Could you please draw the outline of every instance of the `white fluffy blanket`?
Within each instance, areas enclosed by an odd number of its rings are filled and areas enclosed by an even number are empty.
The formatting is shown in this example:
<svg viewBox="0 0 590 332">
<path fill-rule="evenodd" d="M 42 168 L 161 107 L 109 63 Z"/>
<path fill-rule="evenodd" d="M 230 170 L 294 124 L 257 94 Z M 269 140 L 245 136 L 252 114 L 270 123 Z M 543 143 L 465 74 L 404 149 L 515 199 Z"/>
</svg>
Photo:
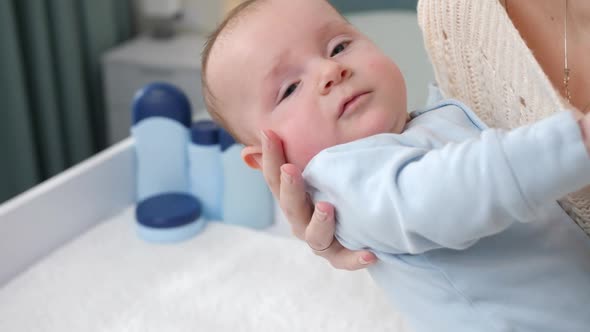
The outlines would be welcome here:
<svg viewBox="0 0 590 332">
<path fill-rule="evenodd" d="M 173 331 L 404 331 L 403 323 L 365 271 L 352 272 L 334 270 L 326 261 L 317 257 L 300 241 L 218 223 L 210 223 L 202 234 L 188 241 L 173 245 L 154 245 L 143 242 L 135 236 L 132 208 L 103 223 L 60 249 L 0 289 L 0 331 L 85 331 L 166 332 Z"/>
</svg>

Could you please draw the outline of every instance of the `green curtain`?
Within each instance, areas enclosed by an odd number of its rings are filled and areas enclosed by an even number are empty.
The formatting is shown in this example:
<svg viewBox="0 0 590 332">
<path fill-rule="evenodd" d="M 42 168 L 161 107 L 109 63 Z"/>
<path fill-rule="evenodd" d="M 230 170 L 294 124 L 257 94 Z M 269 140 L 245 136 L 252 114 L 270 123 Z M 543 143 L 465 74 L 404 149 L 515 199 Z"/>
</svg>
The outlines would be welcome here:
<svg viewBox="0 0 590 332">
<path fill-rule="evenodd" d="M 109 49 L 132 36 L 132 13 L 130 0 L 0 0 L 0 88 L 0 203 L 41 181 L 90 156 L 106 146 L 106 126 L 101 75 L 100 56 Z"/>
<path fill-rule="evenodd" d="M 416 10 L 417 0 L 370 0 L 366 1 L 352 0 L 330 0 L 329 2 L 333 4 L 339 11 L 345 14 L 352 12 L 371 10 L 393 9 L 404 10 Z"/>
</svg>

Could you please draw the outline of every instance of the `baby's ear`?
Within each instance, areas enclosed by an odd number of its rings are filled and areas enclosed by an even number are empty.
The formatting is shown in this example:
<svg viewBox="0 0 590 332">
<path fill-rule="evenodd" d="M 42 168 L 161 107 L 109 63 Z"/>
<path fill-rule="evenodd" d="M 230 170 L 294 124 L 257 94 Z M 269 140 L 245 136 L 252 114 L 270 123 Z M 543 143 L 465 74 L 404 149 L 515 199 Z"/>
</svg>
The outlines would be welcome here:
<svg viewBox="0 0 590 332">
<path fill-rule="evenodd" d="M 261 170 L 262 168 L 262 148 L 259 146 L 247 146 L 242 149 L 241 154 L 243 160 L 250 168 Z"/>
</svg>

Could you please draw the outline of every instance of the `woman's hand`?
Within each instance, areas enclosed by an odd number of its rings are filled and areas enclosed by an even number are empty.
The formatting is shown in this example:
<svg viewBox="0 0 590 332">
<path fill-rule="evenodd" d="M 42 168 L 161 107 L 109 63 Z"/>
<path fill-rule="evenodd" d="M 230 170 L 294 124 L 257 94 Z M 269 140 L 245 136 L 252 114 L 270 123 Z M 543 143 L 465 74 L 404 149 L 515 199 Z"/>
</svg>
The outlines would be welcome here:
<svg viewBox="0 0 590 332">
<path fill-rule="evenodd" d="M 324 202 L 318 202 L 315 207 L 311 203 L 304 189 L 304 182 L 301 175 L 301 171 L 295 165 L 286 164 L 282 144 L 278 136 L 271 131 L 264 131 L 261 135 L 263 153 L 262 160 L 262 170 L 265 178 L 274 196 L 279 200 L 280 206 L 292 227 L 292 231 L 298 238 L 307 242 L 315 254 L 327 259 L 336 269 L 354 270 L 363 269 L 377 260 L 374 254 L 368 251 L 351 251 L 343 247 L 334 236 L 335 227 L 334 210 L 331 204 Z"/>
</svg>

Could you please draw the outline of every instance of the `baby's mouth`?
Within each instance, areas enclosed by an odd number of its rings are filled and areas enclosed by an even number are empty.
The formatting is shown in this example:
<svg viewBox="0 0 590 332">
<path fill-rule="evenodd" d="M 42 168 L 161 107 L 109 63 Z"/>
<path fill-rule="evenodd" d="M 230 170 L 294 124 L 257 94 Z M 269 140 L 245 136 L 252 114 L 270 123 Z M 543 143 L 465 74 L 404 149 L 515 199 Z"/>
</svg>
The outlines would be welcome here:
<svg viewBox="0 0 590 332">
<path fill-rule="evenodd" d="M 340 105 L 338 116 L 338 119 L 345 115 L 352 113 L 358 109 L 369 97 L 370 91 L 362 91 L 364 92 L 355 93 L 348 97 L 343 100 Z"/>
</svg>

